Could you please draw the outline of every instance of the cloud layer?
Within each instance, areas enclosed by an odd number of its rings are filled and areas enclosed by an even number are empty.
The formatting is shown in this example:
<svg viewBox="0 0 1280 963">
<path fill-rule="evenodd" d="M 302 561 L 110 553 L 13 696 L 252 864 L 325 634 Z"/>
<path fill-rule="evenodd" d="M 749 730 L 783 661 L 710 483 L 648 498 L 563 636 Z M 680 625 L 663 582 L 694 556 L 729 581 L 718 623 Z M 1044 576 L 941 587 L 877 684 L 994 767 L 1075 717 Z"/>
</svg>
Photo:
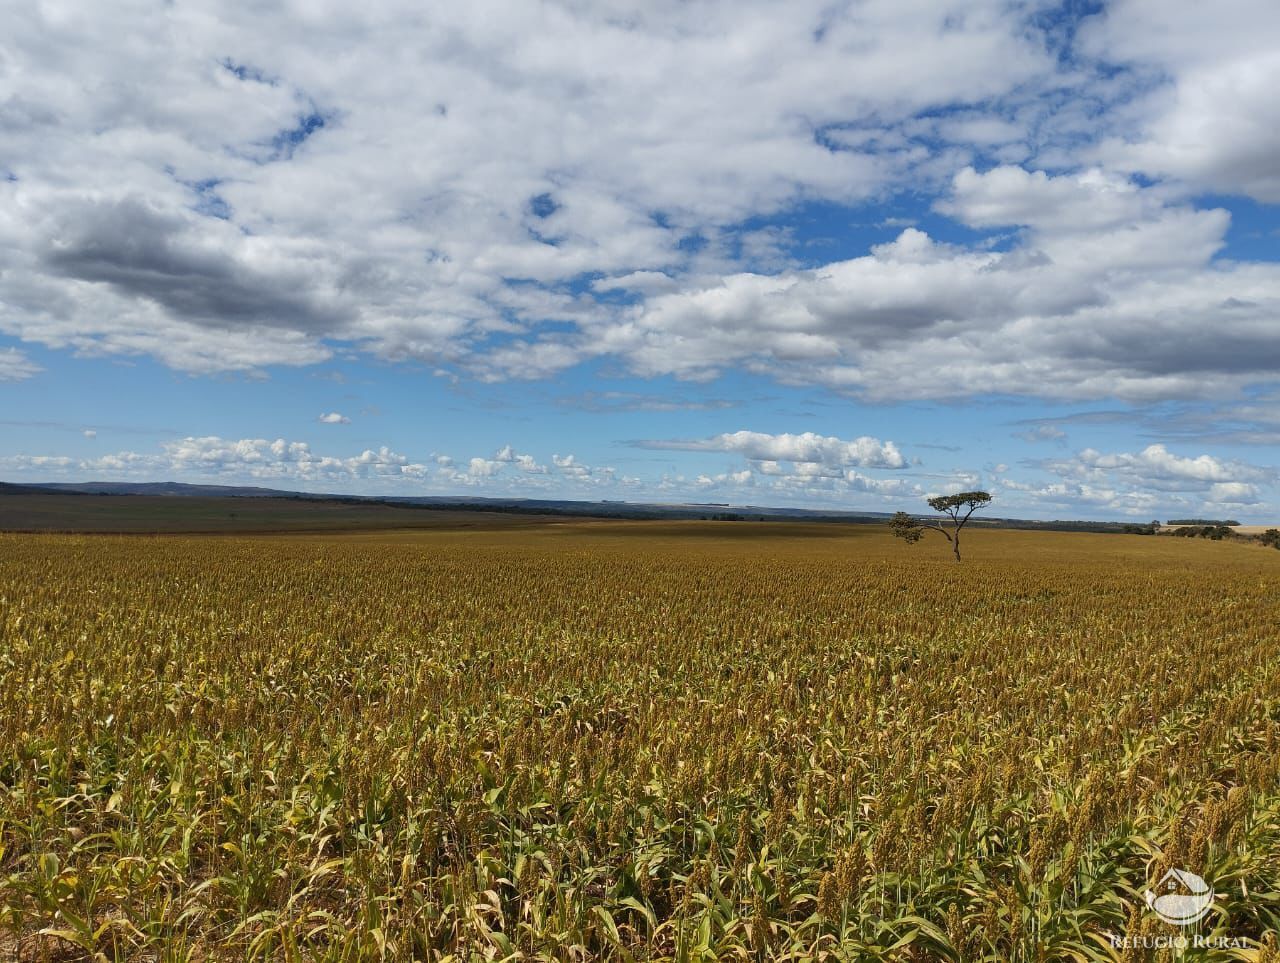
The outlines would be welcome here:
<svg viewBox="0 0 1280 963">
<path fill-rule="evenodd" d="M 1280 265 L 1213 262 L 1229 222 L 1226 212 L 1168 203 L 1126 179 L 1093 170 L 1055 177 L 1001 166 L 983 174 L 963 168 L 940 207 L 966 225 L 1011 227 L 1019 232 L 1006 250 L 982 250 L 941 244 L 914 227 L 862 257 L 809 270 L 769 275 L 739 273 L 649 298 L 617 330 L 617 338 L 642 373 L 702 377 L 728 366 L 748 366 L 794 383 L 815 383 L 877 399 L 943 398 L 1000 393 L 1071 399 L 1120 398 L 1134 401 L 1224 395 L 1273 379 L 1280 366 L 1280 340 L 1273 335 L 1280 306 Z"/>
<path fill-rule="evenodd" d="M 1280 278 L 1274 265 L 1216 262 L 1229 217 L 1186 200 L 1194 189 L 1234 190 L 1277 201 L 1274 9 L 1237 1 L 1210 15 L 1202 5 L 1118 2 L 1071 33 L 1034 3 L 940 0 L 906 9 L 891 1 L 647 5 L 483 2 L 435 9 L 385 0 L 348 7 L 241 7 L 198 3 L 130 9 L 71 1 L 16 10 L 7 25 L 0 128 L 0 333 L 63 350 L 152 357 L 194 373 L 318 363 L 352 347 L 382 359 L 417 361 L 477 379 L 538 378 L 605 356 L 640 374 L 706 379 L 736 368 L 873 398 L 943 398 L 987 393 L 1139 399 L 1228 395 L 1277 371 L 1274 325 Z M 942 192 L 938 210 L 980 232 L 1013 233 L 953 248 L 912 227 L 863 256 L 794 271 L 788 228 L 760 222 L 804 204 L 860 205 L 908 188 Z M 36 369 L 11 350 L 0 351 L 0 379 L 27 377 Z"/>
<path fill-rule="evenodd" d="M 414 458 L 384 446 L 350 455 L 320 453 L 302 441 L 189 437 L 160 444 L 158 452 L 126 450 L 90 457 L 49 454 L 0 457 L 0 471 L 29 481 L 84 480 L 170 480 L 253 484 L 321 491 L 409 495 L 460 492 L 494 496 L 675 501 L 715 500 L 741 505 L 787 504 L 887 510 L 922 508 L 927 495 L 980 488 L 994 492 L 1000 514 L 1044 516 L 1084 511 L 1150 517 L 1189 512 L 1258 513 L 1265 490 L 1273 490 L 1280 476 L 1276 468 L 1206 455 L 1180 455 L 1157 443 L 1135 453 L 1084 449 L 1072 455 L 1028 463 L 1019 472 L 998 464 L 983 472 L 932 471 L 903 457 L 894 443 L 865 437 L 849 441 L 810 434 L 776 434 L 742 431 L 701 439 L 638 443 L 645 447 L 677 452 L 726 454 L 737 460 L 722 471 L 623 472 L 610 465 L 587 464 L 571 453 L 539 457 L 507 444 L 489 454 L 457 457 L 441 453 Z"/>
<path fill-rule="evenodd" d="M 1275 4 L 1232 0 L 1212 4 L 1162 3 L 1157 0 L 1123 0 L 1086 25 L 1081 40 L 1082 51 L 1118 64 L 1136 64 L 1161 73 L 1167 81 L 1158 83 L 1125 112 L 1135 134 L 1119 132 L 1104 140 L 1096 154 L 1120 168 L 1174 178 L 1193 187 L 1227 193 L 1243 193 L 1262 201 L 1280 203 L 1280 173 L 1273 159 L 1280 153 L 1280 105 L 1272 94 L 1280 83 L 1280 53 L 1275 42 L 1280 33 L 1280 9 Z"/>
<path fill-rule="evenodd" d="M 626 6 L 487 2 L 426 12 L 418 5 L 382 0 L 354 8 L 230 8 L 205 2 L 126 11 L 85 2 L 29 7 L 10 18 L 0 157 L 13 158 L 0 187 L 0 251 L 4 268 L 5 329 L 20 337 L 83 350 L 153 354 L 176 368 L 199 371 L 313 362 L 328 356 L 332 340 L 355 342 L 384 357 L 460 363 L 503 374 L 537 374 L 578 360 L 585 352 L 537 342 L 505 355 L 492 336 L 531 337 L 547 321 L 588 322 L 603 312 L 560 287 L 583 275 L 681 266 L 683 242 L 812 195 L 850 203 L 868 197 L 898 173 L 889 158 L 825 144 L 822 132 L 870 116 L 899 119 L 941 104 L 1000 96 L 1048 67 L 1047 54 L 995 0 L 945 4 L 909 17 L 884 0 L 841 13 L 815 1 L 781 9 L 733 4 Z"/>
</svg>

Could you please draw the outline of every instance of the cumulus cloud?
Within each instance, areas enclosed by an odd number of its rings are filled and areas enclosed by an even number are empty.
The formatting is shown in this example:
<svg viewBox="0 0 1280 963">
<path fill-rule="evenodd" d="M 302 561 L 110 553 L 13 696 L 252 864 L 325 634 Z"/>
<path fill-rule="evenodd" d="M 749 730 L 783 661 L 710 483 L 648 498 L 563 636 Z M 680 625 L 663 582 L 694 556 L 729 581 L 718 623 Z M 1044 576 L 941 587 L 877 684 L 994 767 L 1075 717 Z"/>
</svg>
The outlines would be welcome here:
<svg viewBox="0 0 1280 963">
<path fill-rule="evenodd" d="M 899 469 L 905 467 L 906 461 L 894 443 L 864 436 L 851 440 L 845 440 L 832 436 L 822 436 L 812 432 L 772 434 L 742 430 L 705 439 L 679 440 L 648 440 L 637 442 L 640 447 L 675 450 L 728 452 L 740 454 L 748 459 L 776 467 L 776 463 L 783 461 L 808 465 L 831 467 L 851 466 Z"/>
<path fill-rule="evenodd" d="M 1034 506 L 1037 511 L 1047 510 L 1069 516 L 1092 515 L 1102 511 L 1138 517 L 1151 518 L 1163 512 L 1191 510 L 1202 501 L 1170 493 L 1150 492 L 1104 485 L 1066 481 L 1043 484 L 1030 484 L 1007 480 L 996 488 L 997 493 L 1011 493 L 1022 500 L 1018 504 Z"/>
<path fill-rule="evenodd" d="M 284 440 L 247 439 L 232 441 L 212 436 L 199 438 L 191 437 L 163 444 L 164 455 L 159 456 L 160 464 L 176 471 L 210 475 L 235 474 L 261 479 L 273 478 L 311 480 L 330 478 L 411 478 L 425 476 L 426 467 L 385 447 L 375 450 L 367 449 L 355 456 L 343 457 L 319 455 L 306 442 L 291 442 Z"/>
<path fill-rule="evenodd" d="M 1233 461 L 1224 461 L 1208 454 L 1191 457 L 1180 456 L 1170 451 L 1162 444 L 1152 444 L 1138 453 L 1103 453 L 1091 448 L 1084 449 L 1072 459 L 1047 462 L 1048 467 L 1059 474 L 1092 479 L 1110 476 L 1127 478 L 1144 487 L 1174 490 L 1203 490 L 1216 483 L 1260 481 L 1274 477 L 1274 470 Z"/>
<path fill-rule="evenodd" d="M 789 502 L 823 501 L 835 507 L 849 507 L 848 499 L 857 497 L 862 504 L 886 504 L 893 499 L 922 497 L 923 489 L 917 482 L 903 478 L 877 478 L 861 472 L 857 468 L 900 470 L 908 465 L 895 443 L 865 436 L 850 440 L 808 432 L 772 434 L 744 430 L 703 439 L 636 441 L 635 446 L 651 449 L 698 452 L 722 452 L 740 456 L 747 461 L 744 467 L 717 473 L 703 472 L 693 478 L 695 489 L 720 492 L 728 497 L 759 499 L 773 498 Z M 682 478 L 666 479 L 666 490 L 678 491 Z"/>
<path fill-rule="evenodd" d="M 60 474 L 72 474 L 84 479 L 104 475 L 156 480 L 174 476 L 179 478 L 317 483 L 362 481 L 389 482 L 420 480 L 426 477 L 427 467 L 387 448 L 369 449 L 352 456 L 323 455 L 313 451 L 308 443 L 275 439 L 224 439 L 216 436 L 190 437 L 163 443 L 157 453 L 122 451 L 91 458 L 77 459 L 65 456 L 10 456 L 0 460 L 0 465 L 10 470 L 29 473 L 53 470 Z"/>
<path fill-rule="evenodd" d="M 496 493 L 556 495 L 559 483 L 595 487 L 619 485 L 633 487 L 637 480 L 620 474 L 611 466 L 585 465 L 573 455 L 554 455 L 551 467 L 506 445 L 490 457 L 477 456 L 461 459 L 438 453 L 421 462 L 385 446 L 351 455 L 320 454 L 307 443 L 282 439 L 228 439 L 207 435 L 162 443 L 155 452 L 121 451 L 88 458 L 53 455 L 15 455 L 0 458 L 1 470 L 30 475 L 87 478 L 106 477 L 148 481 L 168 479 L 290 484 L 313 488 L 329 485 L 376 494 L 385 493 L 386 486 L 412 492 L 447 491 L 459 488 L 489 488 Z"/>
<path fill-rule="evenodd" d="M 1010 481 L 1004 483 L 1009 490 L 1023 492 L 1037 501 L 1052 504 L 1101 507 L 1133 514 L 1208 508 L 1214 506 L 1257 506 L 1261 501 L 1260 487 L 1274 485 L 1278 477 L 1276 469 L 1203 454 L 1192 456 L 1177 455 L 1162 444 L 1152 444 L 1138 452 L 1105 453 L 1088 447 L 1070 458 L 1045 460 L 1038 465 L 1063 481 L 1040 486 Z"/>
<path fill-rule="evenodd" d="M 926 492 L 918 482 L 902 478 L 874 478 L 852 469 L 838 469 L 814 463 L 783 464 L 776 462 L 752 463 L 746 468 L 713 474 L 701 473 L 691 481 L 696 490 L 716 491 L 727 497 L 757 500 L 766 499 L 805 504 L 824 502 L 835 508 L 853 508 L 850 499 L 855 498 L 857 507 L 894 505 L 906 499 L 911 503 L 920 502 Z M 679 490 L 684 481 L 682 477 L 666 480 L 667 491 Z"/>
<path fill-rule="evenodd" d="M 0 460 L 0 464 L 11 470 L 22 472 L 51 472 L 60 474 L 77 467 L 79 463 L 76 459 L 66 456 L 23 455 L 6 456 Z"/>
<path fill-rule="evenodd" d="M 553 454 L 552 462 L 558 472 L 565 476 L 579 479 L 589 477 L 591 473 L 591 468 L 578 462 L 575 456 L 571 454 L 564 456 Z"/>
<path fill-rule="evenodd" d="M 966 167 L 957 173 L 953 181 L 951 195 L 936 205 L 939 210 L 973 227 L 1029 226 L 1056 234 L 1086 233 L 1110 229 L 1159 215 L 1162 205 L 1158 194 L 1143 190 L 1126 177 L 1094 168 L 1072 176 L 1051 176 L 1043 171 L 1029 171 L 1017 166 L 1001 166 L 980 174 L 971 167 Z"/>
<path fill-rule="evenodd" d="M 1280 202 L 1280 173 L 1274 159 L 1280 152 L 1280 107 L 1273 93 L 1280 84 L 1280 57 L 1275 40 L 1280 31 L 1280 10 L 1275 4 L 1233 0 L 1206 5 L 1183 0 L 1173 4 L 1156 0 L 1124 0 L 1088 21 L 1081 32 L 1081 52 L 1132 68 L 1145 70 L 1157 79 L 1147 93 L 1125 111 L 1126 128 L 1101 144 L 1097 155 L 1118 167 L 1178 179 L 1195 188 L 1247 194 L 1266 203 Z"/>
<path fill-rule="evenodd" d="M 460 461 L 449 455 L 436 455 L 433 459 L 437 467 L 433 473 L 433 482 L 437 488 L 462 487 L 473 489 L 483 489 L 492 494 L 507 494 L 525 497 L 564 497 L 564 488 L 589 490 L 618 486 L 633 490 L 640 484 L 638 479 L 620 474 L 613 466 L 595 466 L 582 463 L 575 455 L 553 455 L 549 466 L 530 454 L 518 452 L 510 445 L 505 445 L 488 457 L 476 456 Z"/>
<path fill-rule="evenodd" d="M 323 413 L 319 416 L 318 421 L 323 424 L 349 424 L 351 419 L 337 412 Z"/>
<path fill-rule="evenodd" d="M 473 457 L 468 461 L 467 475 L 473 479 L 483 479 L 493 477 L 500 472 L 503 467 L 503 463 L 495 459 L 487 459 L 480 457 Z"/>
<path fill-rule="evenodd" d="M 794 384 L 816 384 L 875 399 L 947 398 L 998 393 L 1077 399 L 1117 397 L 1135 401 L 1229 395 L 1251 384 L 1271 382 L 1280 366 L 1280 342 L 1271 332 L 1280 303 L 1280 267 L 1270 263 L 1214 262 L 1229 222 L 1226 212 L 1157 201 L 1132 184 L 1089 172 L 1054 177 L 998 168 L 981 175 L 967 169 L 957 176 L 947 210 L 975 224 L 1006 224 L 1023 232 L 1007 251 L 944 245 L 914 227 L 867 255 L 809 270 L 767 275 L 741 273 L 692 283 L 683 291 L 649 297 L 609 334 L 639 374 L 707 377 L 729 366 L 742 366 Z"/>
<path fill-rule="evenodd" d="M 1255 486 L 1238 482 L 1223 482 L 1212 485 L 1206 499 L 1207 503 L 1229 506 L 1253 506 L 1259 504 L 1260 500 L 1259 493 Z"/>
<path fill-rule="evenodd" d="M 511 445 L 506 445 L 497 452 L 494 457 L 495 462 L 514 465 L 519 471 L 531 474 L 546 474 L 547 466 L 538 463 L 532 455 L 519 453 L 515 451 Z"/>
<path fill-rule="evenodd" d="M 923 173 L 929 133 L 919 126 L 939 108 L 1014 97 L 1026 103 L 1059 66 L 1020 12 L 997 0 L 945 0 L 908 12 L 888 0 L 845 6 L 806 0 L 782 8 L 766 3 L 612 5 L 483 3 L 431 11 L 393 0 L 299 17 L 286 7 L 229 9 L 202 1 L 133 12 L 85 2 L 16 10 L 6 23 L 9 91 L 0 112 L 0 329 L 27 340 L 86 353 L 151 354 L 177 369 L 205 372 L 324 361 L 342 343 L 385 357 L 461 367 L 480 377 L 541 377 L 605 350 L 592 326 L 612 315 L 608 278 L 656 292 L 676 274 L 738 261 L 773 271 L 787 261 L 785 228 L 738 229 L 742 221 L 812 199 L 852 204 Z M 986 142 L 1018 136 L 973 117 L 964 135 Z M 884 136 L 859 146 L 852 133 L 870 121 Z M 587 294 L 568 286 L 585 275 L 604 279 Z M 578 327 L 577 338 L 543 337 L 566 323 Z"/>
</svg>

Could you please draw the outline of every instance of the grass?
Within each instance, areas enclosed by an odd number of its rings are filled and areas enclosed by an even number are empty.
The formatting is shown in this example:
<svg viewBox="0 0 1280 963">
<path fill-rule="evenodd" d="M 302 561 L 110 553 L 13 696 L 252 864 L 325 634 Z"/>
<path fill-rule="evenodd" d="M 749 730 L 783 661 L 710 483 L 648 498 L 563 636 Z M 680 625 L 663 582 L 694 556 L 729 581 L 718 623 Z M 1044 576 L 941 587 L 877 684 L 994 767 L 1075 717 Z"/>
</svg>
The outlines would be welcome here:
<svg viewBox="0 0 1280 963">
<path fill-rule="evenodd" d="M 977 531 L 957 567 L 938 545 L 903 546 L 874 526 L 564 522 L 519 530 L 237 537 L 0 536 L 0 933 L 0 950 L 25 959 L 284 960 L 1130 960 L 1158 958 L 1270 960 L 1280 909 L 1280 553 L 1239 545 L 1141 537 Z M 1175 865 L 1210 879 L 1219 896 L 1196 932 L 1236 940 L 1222 950 L 1113 949 L 1111 937 L 1174 935 L 1142 906 L 1142 891 Z"/>
</svg>

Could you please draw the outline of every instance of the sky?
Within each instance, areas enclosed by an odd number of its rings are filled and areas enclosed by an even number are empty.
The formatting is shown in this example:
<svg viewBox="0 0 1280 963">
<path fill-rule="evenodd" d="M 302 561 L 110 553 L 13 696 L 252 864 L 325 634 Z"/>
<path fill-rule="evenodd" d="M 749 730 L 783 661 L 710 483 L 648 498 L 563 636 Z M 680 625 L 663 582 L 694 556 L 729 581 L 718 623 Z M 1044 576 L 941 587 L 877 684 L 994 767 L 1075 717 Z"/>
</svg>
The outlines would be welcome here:
<svg viewBox="0 0 1280 963">
<path fill-rule="evenodd" d="M 111 480 L 241 484 L 320 492 L 630 500 L 881 511 L 920 510 L 929 495 L 985 488 L 1003 516 L 1151 520 L 1190 516 L 1280 522 L 1280 57 L 1280 6 L 1271 0 L 1068 2 L 1001 0 L 696 0 L 422 3 L 301 0 L 227 5 L 204 0 L 39 0 L 8 6 L 0 39 L 0 479 L 15 482 Z"/>
</svg>

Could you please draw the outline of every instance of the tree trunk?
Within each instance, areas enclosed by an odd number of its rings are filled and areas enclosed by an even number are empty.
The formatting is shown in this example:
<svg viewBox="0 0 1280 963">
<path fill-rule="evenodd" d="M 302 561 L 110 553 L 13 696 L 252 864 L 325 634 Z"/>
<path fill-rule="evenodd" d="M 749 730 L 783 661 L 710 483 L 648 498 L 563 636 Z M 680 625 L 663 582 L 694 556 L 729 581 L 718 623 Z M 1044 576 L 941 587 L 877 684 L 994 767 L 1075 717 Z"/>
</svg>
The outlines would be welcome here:
<svg viewBox="0 0 1280 963">
<path fill-rule="evenodd" d="M 961 556 L 959 546 L 959 532 L 957 531 L 952 541 L 953 553 L 957 562 L 961 562 Z"/>
</svg>

